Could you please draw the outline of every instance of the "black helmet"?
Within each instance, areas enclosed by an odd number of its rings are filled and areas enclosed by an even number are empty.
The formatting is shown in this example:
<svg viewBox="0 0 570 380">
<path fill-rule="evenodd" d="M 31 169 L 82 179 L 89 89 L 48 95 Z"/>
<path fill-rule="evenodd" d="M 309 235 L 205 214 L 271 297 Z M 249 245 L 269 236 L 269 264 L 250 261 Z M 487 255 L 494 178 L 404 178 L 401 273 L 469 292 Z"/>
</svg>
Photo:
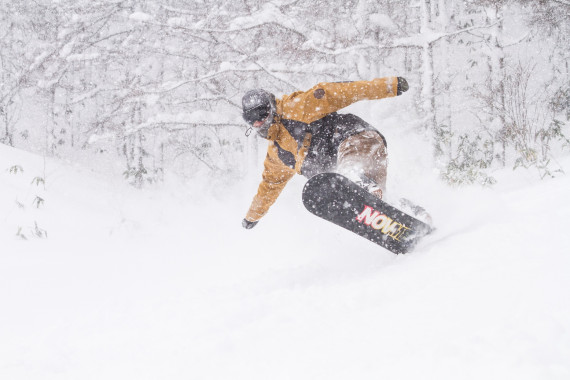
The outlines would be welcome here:
<svg viewBox="0 0 570 380">
<path fill-rule="evenodd" d="M 258 134 L 264 138 L 267 138 L 269 128 L 273 122 L 276 111 L 276 103 L 274 95 L 262 89 L 254 89 L 246 92 L 242 99 L 243 117 L 246 122 L 256 130 Z M 255 126 L 254 125 L 255 122 L 263 122 L 262 124 Z"/>
</svg>

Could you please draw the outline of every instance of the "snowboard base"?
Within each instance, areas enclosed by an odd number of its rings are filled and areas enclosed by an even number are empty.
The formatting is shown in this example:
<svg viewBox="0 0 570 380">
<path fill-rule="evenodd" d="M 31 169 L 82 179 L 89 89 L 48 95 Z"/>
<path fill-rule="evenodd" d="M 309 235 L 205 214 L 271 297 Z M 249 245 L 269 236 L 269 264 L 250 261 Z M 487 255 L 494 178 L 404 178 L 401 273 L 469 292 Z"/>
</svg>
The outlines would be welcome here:
<svg viewBox="0 0 570 380">
<path fill-rule="evenodd" d="M 433 228 L 428 224 L 423 222 L 374 196 L 367 191 L 340 174 L 332 173 L 322 173 L 314 176 L 307 182 L 303 190 L 302 198 L 304 206 L 313 214 L 331 222 L 357 234 L 397 254 L 410 252 L 422 237 L 432 232 Z"/>
</svg>

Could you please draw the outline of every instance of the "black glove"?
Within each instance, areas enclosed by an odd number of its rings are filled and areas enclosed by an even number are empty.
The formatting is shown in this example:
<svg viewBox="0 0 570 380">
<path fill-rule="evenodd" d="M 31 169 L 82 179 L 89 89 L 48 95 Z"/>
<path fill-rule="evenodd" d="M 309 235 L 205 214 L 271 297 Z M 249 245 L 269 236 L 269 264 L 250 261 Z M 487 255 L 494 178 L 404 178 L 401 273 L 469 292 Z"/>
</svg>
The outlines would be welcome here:
<svg viewBox="0 0 570 380">
<path fill-rule="evenodd" d="M 242 222 L 242 226 L 246 229 L 250 229 L 254 227 L 258 222 L 259 221 L 256 221 L 252 222 L 244 218 Z"/>
<path fill-rule="evenodd" d="M 401 77 L 397 77 L 397 94 L 398 96 L 405 92 L 409 89 L 409 87 L 408 83 L 405 78 Z"/>
</svg>

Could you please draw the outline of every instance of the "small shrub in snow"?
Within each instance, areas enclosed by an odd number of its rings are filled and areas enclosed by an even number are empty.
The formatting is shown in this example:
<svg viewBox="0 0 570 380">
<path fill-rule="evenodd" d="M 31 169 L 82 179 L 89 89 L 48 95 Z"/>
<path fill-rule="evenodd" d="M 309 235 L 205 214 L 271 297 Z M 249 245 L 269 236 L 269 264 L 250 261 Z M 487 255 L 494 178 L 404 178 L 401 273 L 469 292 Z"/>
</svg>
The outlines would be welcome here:
<svg viewBox="0 0 570 380">
<path fill-rule="evenodd" d="M 23 168 L 19 165 L 14 165 L 8 169 L 11 174 L 20 174 L 24 172 Z"/>
</svg>

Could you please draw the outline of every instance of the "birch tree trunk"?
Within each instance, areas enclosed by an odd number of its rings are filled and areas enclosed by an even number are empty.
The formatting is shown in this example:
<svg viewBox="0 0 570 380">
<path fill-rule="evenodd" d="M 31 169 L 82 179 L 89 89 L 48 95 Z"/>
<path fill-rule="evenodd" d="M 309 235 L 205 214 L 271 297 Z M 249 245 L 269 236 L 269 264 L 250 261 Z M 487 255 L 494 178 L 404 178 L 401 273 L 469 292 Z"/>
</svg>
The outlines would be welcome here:
<svg viewBox="0 0 570 380">
<path fill-rule="evenodd" d="M 441 155 L 446 157 L 449 162 L 452 157 L 452 143 L 453 129 L 452 122 L 452 106 L 453 106 L 451 90 L 453 78 L 453 68 L 450 61 L 447 57 L 450 57 L 452 52 L 448 38 L 443 38 L 438 43 L 438 55 L 443 58 L 441 65 L 443 66 L 440 71 L 439 88 L 433 92 L 438 94 L 439 102 L 440 118 L 441 122 L 435 126 L 440 134 L 440 143 Z M 451 20 L 448 11 L 453 11 L 454 7 L 453 0 L 439 0 L 437 10 L 437 22 L 439 30 L 446 34 L 451 31 Z M 433 121 L 437 123 L 437 119 Z"/>
<path fill-rule="evenodd" d="M 426 116 L 426 128 L 429 130 L 434 131 L 436 124 L 436 114 L 434 94 L 434 84 L 435 80 L 434 68 L 433 45 L 429 37 L 433 33 L 432 24 L 432 4 L 431 0 L 422 0 L 421 17 L 421 27 L 420 32 L 424 37 L 422 48 L 422 88 L 423 110 Z"/>
<path fill-rule="evenodd" d="M 505 76 L 505 54 L 502 41 L 504 40 L 503 35 L 503 3 L 495 4 L 494 17 L 497 23 L 492 31 L 491 73 L 492 87 L 495 93 L 496 100 L 495 104 L 498 104 L 498 110 L 505 110 L 505 85 L 503 79 Z M 498 128 L 502 150 L 501 162 L 503 167 L 506 166 L 506 147 L 507 143 L 504 137 L 504 132 L 506 128 L 506 121 L 504 112 L 500 111 L 498 114 Z"/>
</svg>

